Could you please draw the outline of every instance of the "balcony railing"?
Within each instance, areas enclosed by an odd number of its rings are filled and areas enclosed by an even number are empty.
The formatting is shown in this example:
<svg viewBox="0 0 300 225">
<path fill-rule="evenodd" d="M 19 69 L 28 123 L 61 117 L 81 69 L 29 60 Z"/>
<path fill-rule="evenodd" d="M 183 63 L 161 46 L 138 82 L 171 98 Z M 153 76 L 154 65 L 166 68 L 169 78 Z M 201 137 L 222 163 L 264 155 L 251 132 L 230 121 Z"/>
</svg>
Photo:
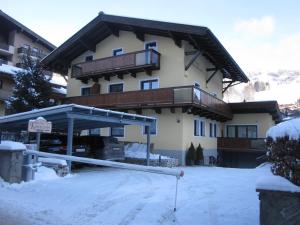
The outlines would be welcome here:
<svg viewBox="0 0 300 225">
<path fill-rule="evenodd" d="M 131 91 L 125 92 L 102 94 L 96 94 L 88 96 L 80 96 L 67 98 L 66 102 L 92 106 L 101 108 L 122 109 L 131 109 L 165 107 L 188 107 L 193 108 L 202 112 L 206 112 L 208 117 L 209 114 L 221 117 L 216 119 L 228 120 L 232 118 L 231 110 L 228 104 L 208 93 L 193 86 L 184 86 L 182 87 L 177 87 L 163 88 L 148 90 Z"/>
<path fill-rule="evenodd" d="M 17 52 L 20 54 L 25 54 L 29 53 L 30 55 L 30 56 L 41 59 L 45 57 L 47 55 L 41 52 L 35 51 L 31 50 L 33 49 L 24 48 L 26 47 L 21 47 L 17 49 Z"/>
<path fill-rule="evenodd" d="M 0 43 L 0 49 L 2 49 L 8 51 L 9 49 L 9 45 L 4 43 Z"/>
<path fill-rule="evenodd" d="M 218 149 L 228 151 L 266 151 L 265 139 L 263 138 L 257 138 L 253 139 L 245 138 L 218 138 L 217 143 Z"/>
<path fill-rule="evenodd" d="M 72 78 L 87 78 L 93 76 L 110 75 L 130 73 L 141 72 L 139 71 L 147 70 L 151 71 L 152 70 L 159 69 L 160 65 L 160 54 L 154 50 L 150 49 L 151 50 L 145 50 L 123 54 L 121 55 L 98 59 L 91 61 L 77 64 L 73 65 L 72 70 Z"/>
<path fill-rule="evenodd" d="M 9 45 L 5 43 L 0 43 L 0 54 L 3 55 L 10 55 L 14 54 L 14 46 Z"/>
<path fill-rule="evenodd" d="M 4 64 L 7 65 L 8 65 L 8 61 L 3 59 L 0 59 L 0 65 Z"/>
</svg>

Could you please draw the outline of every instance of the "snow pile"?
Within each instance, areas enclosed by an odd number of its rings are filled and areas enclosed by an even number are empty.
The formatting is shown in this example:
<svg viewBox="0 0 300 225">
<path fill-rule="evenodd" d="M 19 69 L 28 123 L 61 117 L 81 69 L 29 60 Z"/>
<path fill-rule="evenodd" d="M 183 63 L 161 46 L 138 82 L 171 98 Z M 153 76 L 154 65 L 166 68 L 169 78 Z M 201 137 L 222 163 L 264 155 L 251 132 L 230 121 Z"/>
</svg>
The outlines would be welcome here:
<svg viewBox="0 0 300 225">
<path fill-rule="evenodd" d="M 59 177 L 53 169 L 42 166 L 41 167 L 40 166 L 35 174 L 35 178 L 34 181 L 44 181 L 58 179 Z"/>
<path fill-rule="evenodd" d="M 257 168 L 257 170 L 259 170 L 263 171 L 262 175 L 257 179 L 256 184 L 256 189 L 268 190 L 275 191 L 297 192 L 300 192 L 300 188 L 281 176 L 273 175 L 270 170 L 270 165 L 269 165 L 262 168 Z"/>
<path fill-rule="evenodd" d="M 145 144 L 134 143 L 130 143 L 130 144 L 125 145 L 124 149 L 125 153 L 125 157 L 127 158 L 131 158 L 146 159 L 147 155 L 147 145 Z M 150 153 L 150 159 L 159 159 L 160 154 L 154 154 Z M 165 156 L 161 156 L 161 159 L 170 159 L 170 158 Z"/>
<path fill-rule="evenodd" d="M 3 64 L 1 65 L 0 66 L 0 72 L 6 73 L 8 74 L 15 75 L 17 72 L 22 71 L 24 70 L 22 69 L 14 66 Z"/>
<path fill-rule="evenodd" d="M 268 129 L 266 136 L 269 137 L 270 137 L 274 140 L 277 138 L 288 136 L 289 136 L 290 139 L 299 139 L 300 137 L 300 118 L 296 118 L 296 119 L 289 120 L 278 124 Z"/>
<path fill-rule="evenodd" d="M 18 150 L 26 150 L 26 146 L 23 144 L 19 142 L 9 141 L 1 141 L 0 146 L 0 150 L 11 150 L 9 151 Z"/>
</svg>

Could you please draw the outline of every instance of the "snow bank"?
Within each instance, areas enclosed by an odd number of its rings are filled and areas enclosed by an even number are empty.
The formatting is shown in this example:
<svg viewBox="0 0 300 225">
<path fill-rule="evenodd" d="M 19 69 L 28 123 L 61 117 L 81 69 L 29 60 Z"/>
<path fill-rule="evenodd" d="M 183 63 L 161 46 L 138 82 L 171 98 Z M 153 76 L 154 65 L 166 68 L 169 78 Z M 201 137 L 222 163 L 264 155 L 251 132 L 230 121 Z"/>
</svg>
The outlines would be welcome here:
<svg viewBox="0 0 300 225">
<path fill-rule="evenodd" d="M 270 171 L 269 174 L 264 176 L 259 177 L 259 178 L 256 183 L 256 188 L 259 189 L 275 191 L 298 192 L 300 193 L 300 187 L 297 186 L 290 182 L 286 179 L 280 176 L 273 175 Z"/>
<path fill-rule="evenodd" d="M 9 151 L 18 150 L 26 150 L 26 146 L 23 144 L 19 142 L 9 141 L 1 141 L 0 148 L 0 150 L 11 150 Z"/>
<path fill-rule="evenodd" d="M 125 145 L 124 149 L 125 153 L 125 157 L 130 158 L 132 158 L 145 159 L 147 155 L 147 145 L 145 144 L 134 143 L 130 143 L 130 144 Z M 150 159 L 159 159 L 160 154 L 154 154 L 150 153 Z M 165 156 L 161 156 L 161 159 L 170 159 L 170 158 Z"/>
<path fill-rule="evenodd" d="M 51 168 L 46 168 L 48 167 L 41 166 L 41 168 L 40 166 L 35 174 L 35 178 L 34 181 L 44 181 L 57 179 L 60 177 L 58 176 L 57 176 L 56 172 Z"/>
<path fill-rule="evenodd" d="M 269 129 L 266 134 L 267 137 L 270 137 L 274 139 L 275 140 L 276 138 L 283 137 L 288 135 L 290 139 L 298 139 L 300 136 L 300 118 L 295 118 L 297 119 L 292 119 L 278 124 L 270 128 Z"/>
</svg>

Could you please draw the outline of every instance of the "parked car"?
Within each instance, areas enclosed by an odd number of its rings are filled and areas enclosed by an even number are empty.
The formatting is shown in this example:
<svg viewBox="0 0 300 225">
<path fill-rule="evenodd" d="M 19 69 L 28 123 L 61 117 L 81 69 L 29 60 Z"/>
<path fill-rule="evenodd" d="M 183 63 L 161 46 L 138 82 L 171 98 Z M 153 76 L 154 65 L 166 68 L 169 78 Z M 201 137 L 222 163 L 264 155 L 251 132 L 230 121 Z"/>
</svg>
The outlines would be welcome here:
<svg viewBox="0 0 300 225">
<path fill-rule="evenodd" d="M 41 136 L 40 147 L 40 151 L 58 154 L 67 154 L 67 137 L 66 135 L 56 134 L 44 134 Z M 89 157 L 90 155 L 90 147 L 87 145 L 79 144 L 81 143 L 74 141 L 77 139 L 75 138 L 74 137 L 73 146 L 72 155 L 80 157 Z"/>
</svg>

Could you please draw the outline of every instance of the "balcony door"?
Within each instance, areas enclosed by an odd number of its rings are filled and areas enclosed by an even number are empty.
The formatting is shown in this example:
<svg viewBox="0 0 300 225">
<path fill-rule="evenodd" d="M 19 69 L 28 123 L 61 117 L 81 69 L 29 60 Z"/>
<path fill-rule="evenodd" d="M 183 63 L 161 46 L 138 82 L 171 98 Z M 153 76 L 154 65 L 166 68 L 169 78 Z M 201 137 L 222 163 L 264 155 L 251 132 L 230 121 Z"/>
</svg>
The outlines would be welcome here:
<svg viewBox="0 0 300 225">
<path fill-rule="evenodd" d="M 194 84 L 194 101 L 199 102 L 200 102 L 201 93 L 200 88 L 200 84 L 196 82 Z"/>
<path fill-rule="evenodd" d="M 123 83 L 119 83 L 117 84 L 109 84 L 108 91 L 110 93 L 114 93 L 123 92 L 124 90 L 124 85 Z"/>
<path fill-rule="evenodd" d="M 145 54 L 145 60 L 146 64 L 150 64 L 152 63 L 157 64 L 158 60 L 158 58 L 156 54 L 153 54 L 153 57 L 151 61 L 151 53 L 150 51 L 146 51 Z M 157 43 L 156 41 L 152 41 L 150 42 L 146 42 L 145 45 L 145 50 L 149 50 L 152 49 L 156 51 L 157 51 Z"/>
</svg>

